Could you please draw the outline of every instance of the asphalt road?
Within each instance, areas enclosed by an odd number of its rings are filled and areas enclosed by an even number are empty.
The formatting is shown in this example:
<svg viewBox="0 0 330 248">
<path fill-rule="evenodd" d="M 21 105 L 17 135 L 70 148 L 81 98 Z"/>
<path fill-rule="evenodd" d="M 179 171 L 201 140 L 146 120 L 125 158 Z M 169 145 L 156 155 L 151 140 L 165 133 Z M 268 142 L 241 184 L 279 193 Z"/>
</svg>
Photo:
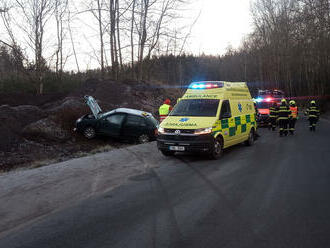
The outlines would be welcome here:
<svg viewBox="0 0 330 248">
<path fill-rule="evenodd" d="M 174 248 L 251 247 L 325 248 L 330 246 L 330 121 L 320 121 L 317 133 L 309 133 L 306 120 L 299 120 L 296 135 L 282 138 L 266 129 L 260 129 L 261 137 L 252 148 L 239 145 L 226 150 L 223 158 L 217 161 L 211 161 L 201 157 L 181 156 L 170 158 L 158 168 L 150 169 L 148 173 L 131 178 L 129 183 L 109 192 L 86 200 L 76 205 L 52 214 L 1 239 L 0 248 L 12 248 L 16 247 L 43 248 L 81 248 L 89 247 L 96 248 L 114 248 L 139 247 L 143 248 L 166 247 Z M 162 156 L 159 154 L 150 154 L 150 156 Z"/>
</svg>

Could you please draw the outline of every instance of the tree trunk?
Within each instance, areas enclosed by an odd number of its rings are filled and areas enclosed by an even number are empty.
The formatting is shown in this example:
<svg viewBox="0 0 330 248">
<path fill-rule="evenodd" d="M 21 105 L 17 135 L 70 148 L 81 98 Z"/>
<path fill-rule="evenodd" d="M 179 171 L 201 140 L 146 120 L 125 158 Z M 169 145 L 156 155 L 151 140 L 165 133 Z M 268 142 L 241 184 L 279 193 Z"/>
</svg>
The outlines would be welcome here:
<svg viewBox="0 0 330 248">
<path fill-rule="evenodd" d="M 120 37 L 120 24 L 119 26 L 120 20 L 119 4 L 119 0 L 116 0 L 116 13 L 117 17 L 116 18 L 117 34 L 118 51 L 119 59 L 119 70 L 121 70 L 123 65 L 122 56 L 121 46 Z"/>
<path fill-rule="evenodd" d="M 134 28 L 135 16 L 135 12 L 136 0 L 133 0 L 131 20 L 131 28 L 130 32 L 131 46 L 131 61 L 132 79 L 136 78 L 135 77 L 135 73 L 134 58 Z"/>
<path fill-rule="evenodd" d="M 101 65 L 101 75 L 103 79 L 104 77 L 104 72 L 105 74 L 104 65 L 104 48 L 103 33 L 102 22 L 102 18 L 101 7 L 100 0 L 97 0 L 98 12 L 98 21 L 99 29 L 100 43 L 100 47 Z"/>
</svg>

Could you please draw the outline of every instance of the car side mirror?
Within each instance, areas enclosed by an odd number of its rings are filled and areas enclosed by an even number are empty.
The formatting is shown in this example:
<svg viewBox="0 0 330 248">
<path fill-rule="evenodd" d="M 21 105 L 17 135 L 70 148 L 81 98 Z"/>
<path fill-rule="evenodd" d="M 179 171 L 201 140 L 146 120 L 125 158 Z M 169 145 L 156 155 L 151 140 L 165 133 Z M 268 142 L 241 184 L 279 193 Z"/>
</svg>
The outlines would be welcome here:
<svg viewBox="0 0 330 248">
<path fill-rule="evenodd" d="M 231 113 L 227 112 L 223 114 L 222 113 L 221 119 L 224 119 L 231 118 Z"/>
</svg>

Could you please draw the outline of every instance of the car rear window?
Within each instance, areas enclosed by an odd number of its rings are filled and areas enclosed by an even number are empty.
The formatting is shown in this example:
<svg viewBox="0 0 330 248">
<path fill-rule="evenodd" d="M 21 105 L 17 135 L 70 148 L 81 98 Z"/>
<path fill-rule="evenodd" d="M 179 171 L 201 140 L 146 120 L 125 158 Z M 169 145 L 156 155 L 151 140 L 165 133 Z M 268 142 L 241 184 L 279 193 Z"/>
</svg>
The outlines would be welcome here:
<svg viewBox="0 0 330 248">
<path fill-rule="evenodd" d="M 110 115 L 112 116 L 107 117 L 107 121 L 112 124 L 119 125 L 121 125 L 125 117 L 125 115 L 123 114 L 113 114 L 115 115 Z"/>
<path fill-rule="evenodd" d="M 133 115 L 128 115 L 126 121 L 125 125 L 128 126 L 146 126 L 146 123 L 144 118 L 139 116 Z"/>
<path fill-rule="evenodd" d="M 151 121 L 152 124 L 156 127 L 158 127 L 159 123 L 153 116 L 149 116 L 146 118 L 150 121 Z"/>
</svg>

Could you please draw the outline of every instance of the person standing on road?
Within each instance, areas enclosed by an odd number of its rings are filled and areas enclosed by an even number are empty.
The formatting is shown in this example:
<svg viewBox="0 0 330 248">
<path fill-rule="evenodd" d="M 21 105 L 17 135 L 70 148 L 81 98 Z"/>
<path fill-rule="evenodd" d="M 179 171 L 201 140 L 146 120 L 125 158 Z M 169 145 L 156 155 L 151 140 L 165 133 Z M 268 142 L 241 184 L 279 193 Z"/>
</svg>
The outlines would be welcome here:
<svg viewBox="0 0 330 248">
<path fill-rule="evenodd" d="M 276 127 L 276 124 L 278 116 L 278 107 L 276 102 L 274 102 L 272 106 L 269 108 L 270 112 L 269 119 L 269 124 L 268 128 L 271 129 L 273 130 L 271 131 L 275 131 Z"/>
<path fill-rule="evenodd" d="M 315 132 L 316 130 L 316 124 L 319 118 L 320 112 L 316 105 L 316 103 L 314 100 L 310 102 L 310 105 L 307 110 L 308 119 L 310 123 L 310 131 Z"/>
<path fill-rule="evenodd" d="M 160 122 L 162 122 L 168 115 L 172 109 L 171 103 L 170 99 L 166 99 L 164 102 L 164 104 L 160 106 L 159 110 Z"/>
<path fill-rule="evenodd" d="M 295 125 L 298 118 L 298 107 L 296 106 L 296 102 L 293 100 L 292 100 L 288 103 L 290 104 L 290 108 L 291 114 L 289 120 L 289 131 L 291 135 L 293 135 L 295 131 Z"/>
<path fill-rule="evenodd" d="M 260 114 L 259 115 L 259 111 L 257 107 L 256 100 L 253 100 L 255 112 L 255 121 L 257 122 L 258 119 Z M 258 139 L 260 136 L 258 132 L 258 128 L 257 126 L 255 133 L 255 139 Z"/>
<path fill-rule="evenodd" d="M 289 108 L 285 99 L 282 99 L 281 102 L 281 104 L 278 111 L 279 129 L 280 128 L 279 132 L 280 136 L 283 136 L 283 133 L 286 137 L 288 134 L 288 127 L 289 117 L 291 113 L 290 109 Z"/>
</svg>

